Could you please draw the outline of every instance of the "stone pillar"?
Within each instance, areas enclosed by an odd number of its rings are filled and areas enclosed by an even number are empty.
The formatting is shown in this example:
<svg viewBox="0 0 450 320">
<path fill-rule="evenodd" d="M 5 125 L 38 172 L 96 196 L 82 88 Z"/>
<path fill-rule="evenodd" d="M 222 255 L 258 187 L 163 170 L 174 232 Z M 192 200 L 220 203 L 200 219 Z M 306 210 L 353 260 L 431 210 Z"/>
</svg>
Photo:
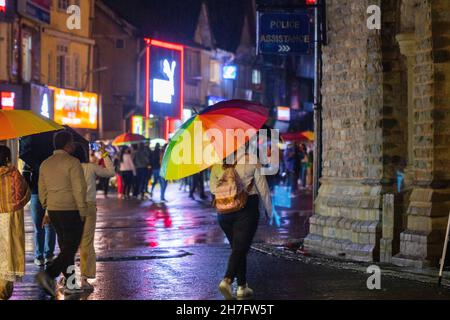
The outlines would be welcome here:
<svg viewBox="0 0 450 320">
<path fill-rule="evenodd" d="M 305 247 L 313 253 L 337 256 L 360 261 L 375 261 L 379 259 L 379 244 L 381 236 L 381 207 L 383 166 L 382 147 L 383 143 L 382 136 L 383 90 L 381 44 L 380 33 L 376 30 L 368 30 L 366 22 L 366 12 L 369 5 L 378 3 L 366 0 L 327 1 L 328 28 L 329 44 L 323 48 L 323 82 L 322 86 L 323 104 L 323 132 L 322 178 L 318 196 L 315 202 L 315 213 L 310 219 L 310 233 L 305 239 Z M 340 19 L 344 13 L 351 19 Z"/>
<path fill-rule="evenodd" d="M 382 237 L 380 245 L 380 261 L 386 263 L 390 263 L 392 258 L 393 252 L 394 228 L 394 194 L 385 194 L 383 197 L 382 225 Z"/>
<path fill-rule="evenodd" d="M 391 260 L 397 265 L 421 268 L 438 264 L 443 244 L 447 218 L 450 208 L 450 174 L 449 170 L 450 156 L 450 150 L 449 146 L 450 136 L 447 129 L 450 124 L 450 103 L 448 99 L 448 88 L 450 81 L 448 74 L 450 63 L 450 46 L 447 41 L 443 41 L 449 34 L 450 17 L 446 13 L 450 12 L 450 1 L 436 0 L 434 1 L 421 1 L 416 8 L 415 21 L 415 45 L 408 43 L 411 39 L 408 35 L 398 37 L 401 50 L 407 54 L 415 48 L 415 53 L 413 61 L 413 91 L 412 95 L 414 120 L 413 125 L 413 158 L 412 169 L 414 173 L 413 189 L 409 201 L 406 231 L 401 233 L 400 253 Z"/>
<path fill-rule="evenodd" d="M 406 57 L 407 73 L 407 108 L 408 112 L 407 116 L 408 128 L 408 167 L 407 171 L 410 171 L 410 169 L 413 164 L 413 147 L 414 125 L 414 113 L 413 115 L 414 105 L 414 69 L 416 60 L 416 38 L 414 33 L 405 33 L 403 34 L 399 34 L 396 36 L 400 49 L 401 54 Z"/>
</svg>

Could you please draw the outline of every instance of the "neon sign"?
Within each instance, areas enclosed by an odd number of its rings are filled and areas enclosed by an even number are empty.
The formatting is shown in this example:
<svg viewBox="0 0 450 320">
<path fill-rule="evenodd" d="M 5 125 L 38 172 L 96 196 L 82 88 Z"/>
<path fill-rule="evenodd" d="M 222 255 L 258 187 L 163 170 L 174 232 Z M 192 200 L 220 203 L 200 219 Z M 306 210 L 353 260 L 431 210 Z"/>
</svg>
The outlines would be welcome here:
<svg viewBox="0 0 450 320">
<path fill-rule="evenodd" d="M 143 135 L 144 131 L 144 120 L 142 116 L 132 116 L 131 120 L 132 128 L 132 133 L 135 134 Z"/>
<path fill-rule="evenodd" d="M 223 77 L 224 79 L 228 79 L 235 80 L 237 77 L 237 66 L 231 65 L 229 66 L 224 66 L 223 69 Z"/>
<path fill-rule="evenodd" d="M 0 95 L 0 104 L 3 110 L 12 110 L 15 108 L 15 104 L 16 94 L 13 92 L 1 92 Z"/>
<path fill-rule="evenodd" d="M 46 94 L 45 92 L 42 99 L 42 103 L 40 113 L 43 116 L 47 118 L 50 118 L 49 101 L 47 92 Z"/>
<path fill-rule="evenodd" d="M 0 12 L 4 12 L 5 14 L 6 10 L 6 0 L 0 0 Z"/>
<path fill-rule="evenodd" d="M 277 117 L 279 121 L 290 121 L 290 108 L 288 107 L 281 107 L 281 106 L 277 108 Z"/>
<path fill-rule="evenodd" d="M 54 97 L 55 110 L 54 115 L 54 120 L 64 125 L 69 125 L 76 128 L 97 129 L 98 119 L 97 121 L 98 113 L 98 95 L 94 93 L 69 90 L 52 87 L 55 92 Z"/>
<path fill-rule="evenodd" d="M 168 80 L 160 79 L 153 79 L 153 101 L 166 104 L 172 104 L 172 101 L 175 94 L 175 84 L 174 80 L 176 64 L 176 61 L 172 61 L 170 65 L 168 60 L 164 58 L 163 67 L 163 73 L 167 76 Z"/>
<path fill-rule="evenodd" d="M 145 85 L 145 117 L 148 118 L 152 114 L 155 116 L 163 118 L 181 119 L 183 115 L 182 111 L 184 102 L 184 46 L 160 41 L 152 39 L 145 39 L 147 46 L 146 54 Z"/>
</svg>

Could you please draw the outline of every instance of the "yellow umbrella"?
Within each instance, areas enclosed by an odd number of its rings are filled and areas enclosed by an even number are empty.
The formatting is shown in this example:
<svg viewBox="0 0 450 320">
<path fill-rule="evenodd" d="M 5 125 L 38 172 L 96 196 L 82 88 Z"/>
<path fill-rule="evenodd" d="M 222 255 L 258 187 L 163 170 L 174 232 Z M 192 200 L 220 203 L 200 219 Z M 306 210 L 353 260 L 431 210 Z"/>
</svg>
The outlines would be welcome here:
<svg viewBox="0 0 450 320">
<path fill-rule="evenodd" d="M 64 127 L 51 120 L 36 114 L 31 111 L 21 110 L 0 110 L 0 140 L 7 140 L 40 133 L 64 129 Z"/>
</svg>

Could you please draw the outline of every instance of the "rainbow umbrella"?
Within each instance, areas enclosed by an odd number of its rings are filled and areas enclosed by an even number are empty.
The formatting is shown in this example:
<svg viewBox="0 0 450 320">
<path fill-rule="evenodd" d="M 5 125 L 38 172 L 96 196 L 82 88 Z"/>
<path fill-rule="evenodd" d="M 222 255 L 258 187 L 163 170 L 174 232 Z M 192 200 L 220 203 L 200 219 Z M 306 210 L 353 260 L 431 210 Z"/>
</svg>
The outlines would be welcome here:
<svg viewBox="0 0 450 320">
<path fill-rule="evenodd" d="M 147 140 L 144 136 L 137 134 L 128 133 L 124 133 L 114 139 L 112 144 L 115 146 L 120 146 L 132 144 L 138 144 Z"/>
<path fill-rule="evenodd" d="M 64 129 L 64 127 L 51 120 L 27 110 L 0 110 L 0 140 L 4 140 L 13 139 L 36 134 Z"/>
<path fill-rule="evenodd" d="M 244 145 L 249 139 L 255 135 L 268 119 L 268 109 L 261 105 L 252 102 L 240 100 L 231 100 L 218 103 L 209 107 L 189 119 L 177 130 L 167 146 L 162 162 L 161 175 L 168 180 L 177 180 L 201 172 L 214 164 L 222 161 L 226 157 Z"/>
</svg>

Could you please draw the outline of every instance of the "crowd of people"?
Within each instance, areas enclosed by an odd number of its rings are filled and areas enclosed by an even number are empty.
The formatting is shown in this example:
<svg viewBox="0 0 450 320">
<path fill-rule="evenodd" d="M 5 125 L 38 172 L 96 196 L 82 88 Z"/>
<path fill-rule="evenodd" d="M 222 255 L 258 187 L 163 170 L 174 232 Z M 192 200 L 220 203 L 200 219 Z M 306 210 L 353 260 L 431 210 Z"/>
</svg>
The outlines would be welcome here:
<svg viewBox="0 0 450 320">
<path fill-rule="evenodd" d="M 36 276 L 37 283 L 51 296 L 56 296 L 56 284 L 55 279 L 59 278 L 58 285 L 64 294 L 91 292 L 94 288 L 89 281 L 96 278 L 96 256 L 94 244 L 95 229 L 97 217 L 97 190 L 102 190 L 106 198 L 110 187 L 110 179 L 115 177 L 119 196 L 127 199 L 134 197 L 144 199 L 147 192 L 151 197 L 157 184 L 161 185 L 161 201 L 165 201 L 165 191 L 167 183 L 160 175 L 161 163 L 164 150 L 159 144 L 152 151 L 146 143 L 107 152 L 105 145 L 101 143 L 93 150 L 86 150 L 86 146 L 74 142 L 71 132 L 63 131 L 54 135 L 54 153 L 36 169 L 25 164 L 22 173 L 12 166 L 11 151 L 7 146 L 0 146 L 0 181 L 2 186 L 0 196 L 0 300 L 9 299 L 12 295 L 15 282 L 21 280 L 25 271 L 25 246 L 24 213 L 25 206 L 29 201 L 34 230 L 34 263 L 42 269 Z M 75 277 L 75 256 L 79 250 L 80 256 L 80 278 Z M 56 241 L 59 247 L 59 255 L 55 258 Z M 154 182 L 148 191 L 150 178 Z"/>
<path fill-rule="evenodd" d="M 304 190 L 312 187 L 313 150 L 307 147 L 305 143 L 299 143 L 293 142 L 289 143 L 281 155 L 279 181 L 281 180 L 290 188 L 293 195 L 297 194 L 300 190 Z M 299 186 L 299 179 L 301 184 Z"/>
<path fill-rule="evenodd" d="M 160 176 L 162 158 L 164 154 L 165 148 L 160 146 L 158 143 L 152 151 L 147 143 L 142 143 L 131 147 L 121 147 L 114 157 L 114 163 L 116 175 L 116 185 L 119 198 L 129 199 L 133 197 L 144 200 L 148 194 L 152 198 L 156 186 L 160 184 L 160 201 L 166 201 L 165 194 L 167 186 L 167 181 Z M 148 186 L 152 180 L 151 189 Z"/>
<path fill-rule="evenodd" d="M 11 151 L 5 146 L 0 146 L 0 182 L 2 186 L 0 196 L 0 300 L 11 298 L 15 283 L 25 275 L 24 207 L 29 201 L 34 230 L 34 263 L 43 269 L 36 276 L 37 283 L 52 296 L 56 295 L 56 278 L 64 294 L 90 292 L 94 289 L 89 280 L 96 278 L 96 257 L 94 241 L 97 212 L 96 199 L 98 190 L 102 190 L 106 199 L 111 185 L 116 186 L 119 199 L 146 199 L 148 195 L 152 200 L 156 185 L 160 185 L 160 201 L 166 201 L 165 194 L 168 183 L 160 174 L 162 160 L 165 148 L 157 144 L 153 150 L 145 143 L 108 150 L 102 142 L 93 150 L 87 150 L 84 145 L 75 143 L 71 132 L 63 131 L 54 135 L 54 154 L 44 161 L 37 170 L 25 165 L 21 173 L 11 165 Z M 194 200 L 197 191 L 201 200 L 208 200 L 204 185 L 210 180 L 210 190 L 214 201 L 221 192 L 222 174 L 232 169 L 240 176 L 249 196 L 246 206 L 229 215 L 218 215 L 220 224 L 232 246 L 233 250 L 225 277 L 219 288 L 226 298 L 230 297 L 230 285 L 236 277 L 241 295 L 252 295 L 252 290 L 247 287 L 244 267 L 247 253 L 257 226 L 257 194 L 264 205 L 267 214 L 271 215 L 271 188 L 280 183 L 289 186 L 293 194 L 312 183 L 312 153 L 305 144 L 291 143 L 280 154 L 280 170 L 275 176 L 261 177 L 257 166 L 239 165 L 232 166 L 218 165 L 180 181 L 179 191 L 188 189 L 190 198 Z M 80 280 L 75 277 L 75 255 L 80 251 Z M 59 255 L 55 258 L 55 244 L 59 245 Z M 227 191 L 234 189 L 226 185 L 223 189 Z M 236 228 L 247 231 L 238 232 Z"/>
</svg>

